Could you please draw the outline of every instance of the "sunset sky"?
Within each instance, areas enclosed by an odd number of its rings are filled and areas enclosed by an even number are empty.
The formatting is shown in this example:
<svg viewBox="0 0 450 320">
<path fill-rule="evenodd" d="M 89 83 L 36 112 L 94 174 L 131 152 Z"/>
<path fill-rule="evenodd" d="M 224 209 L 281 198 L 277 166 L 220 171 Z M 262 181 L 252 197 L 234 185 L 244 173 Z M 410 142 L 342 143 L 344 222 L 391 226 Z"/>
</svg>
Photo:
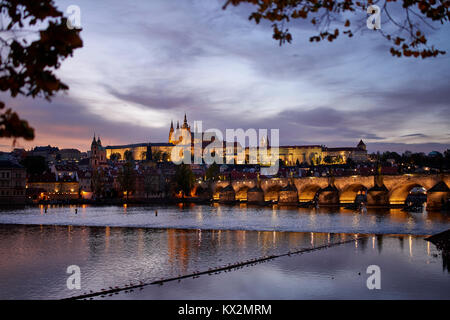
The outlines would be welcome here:
<svg viewBox="0 0 450 320">
<path fill-rule="evenodd" d="M 270 24 L 256 25 L 248 19 L 249 7 L 221 9 L 225 0 L 135 0 L 128 2 L 113 0 L 81 1 L 57 1 L 57 5 L 63 12 L 72 3 L 80 6 L 84 47 L 76 51 L 73 58 L 64 61 L 58 75 L 71 89 L 65 94 L 60 94 L 49 103 L 41 99 L 11 99 L 1 92 L 1 99 L 36 127 L 36 138 L 33 142 L 18 141 L 16 147 L 31 147 L 48 144 L 62 148 L 78 148 L 84 152 L 89 146 L 94 132 L 100 136 L 104 145 L 150 142 L 167 142 L 170 121 L 182 120 L 185 112 L 189 121 L 202 120 L 204 128 L 255 128 L 280 129 L 281 144 L 324 144 L 330 146 L 355 146 L 361 138 L 366 142 L 370 151 L 390 149 L 396 151 L 442 151 L 450 147 L 450 47 L 448 26 L 430 34 L 430 41 L 449 53 L 442 57 L 423 60 L 391 57 L 387 41 L 373 31 L 366 30 L 350 39 L 342 37 L 332 43 L 310 43 L 308 38 L 316 33 L 310 26 L 300 23 L 290 27 L 294 42 L 281 47 L 273 40 Z M 0 142 L 2 151 L 11 151 L 12 141 L 3 138 Z"/>
</svg>

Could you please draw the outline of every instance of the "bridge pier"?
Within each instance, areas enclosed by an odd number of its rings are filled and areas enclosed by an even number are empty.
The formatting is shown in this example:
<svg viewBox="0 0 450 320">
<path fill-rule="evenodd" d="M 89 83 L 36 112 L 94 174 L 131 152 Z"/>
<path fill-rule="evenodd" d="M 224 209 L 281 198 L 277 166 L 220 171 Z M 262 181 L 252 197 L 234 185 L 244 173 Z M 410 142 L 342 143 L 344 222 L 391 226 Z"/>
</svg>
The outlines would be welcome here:
<svg viewBox="0 0 450 320">
<path fill-rule="evenodd" d="M 279 193 L 278 203 L 281 204 L 294 205 L 298 204 L 299 199 L 298 196 L 298 192 L 296 187 L 290 183 L 287 186 L 282 188 Z"/>
<path fill-rule="evenodd" d="M 219 203 L 234 203 L 236 199 L 236 195 L 234 190 L 231 184 L 230 184 L 219 192 Z"/>
<path fill-rule="evenodd" d="M 240 180 L 232 183 L 228 181 L 218 181 L 210 187 L 214 199 L 223 203 L 234 202 L 238 200 L 244 201 L 246 196 L 249 203 L 279 202 L 281 204 L 296 204 L 315 200 L 321 205 L 338 205 L 341 203 L 351 203 L 360 190 L 367 190 L 367 206 L 376 206 L 404 205 L 405 200 L 412 189 L 416 187 L 422 187 L 428 191 L 427 203 L 430 210 L 439 210 L 450 195 L 450 173 L 441 175 L 421 174 L 409 174 L 390 176 L 352 176 L 338 177 L 331 179 L 327 177 L 270 178 L 260 181 Z"/>
<path fill-rule="evenodd" d="M 338 189 L 335 187 L 330 185 L 325 188 L 320 190 L 320 195 L 319 193 L 318 201 L 319 205 L 338 205 L 340 204 L 339 193 Z"/>
<path fill-rule="evenodd" d="M 442 181 L 441 181 L 427 191 L 427 210 L 433 211 L 437 211 L 441 210 L 444 205 L 448 200 L 450 196 L 450 190 L 448 186 Z"/>
<path fill-rule="evenodd" d="M 381 187 L 377 185 L 367 191 L 367 206 L 380 206 L 384 207 L 389 205 L 389 190 L 385 187 L 384 183 Z"/>
<path fill-rule="evenodd" d="M 264 204 L 265 202 L 264 193 L 262 189 L 260 187 L 256 186 L 247 191 L 247 202 L 250 204 Z"/>
</svg>

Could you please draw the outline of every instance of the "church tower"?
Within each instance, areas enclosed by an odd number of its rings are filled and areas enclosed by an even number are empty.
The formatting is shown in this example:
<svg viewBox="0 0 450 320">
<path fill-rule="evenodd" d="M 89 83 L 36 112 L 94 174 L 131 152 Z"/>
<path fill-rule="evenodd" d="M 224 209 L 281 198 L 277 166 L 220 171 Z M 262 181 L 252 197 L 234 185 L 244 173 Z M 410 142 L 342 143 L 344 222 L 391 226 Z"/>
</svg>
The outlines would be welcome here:
<svg viewBox="0 0 450 320">
<path fill-rule="evenodd" d="M 185 135 L 185 131 L 187 131 L 188 135 L 186 136 L 188 136 L 192 135 L 191 130 L 191 128 L 188 123 L 186 114 L 185 113 L 182 126 L 180 128 L 180 123 L 181 122 L 177 121 L 177 125 L 175 130 L 173 126 L 173 121 L 171 121 L 171 125 L 169 133 L 169 143 L 177 144 L 183 138 L 181 137 Z M 175 139 L 176 136 L 180 136 L 178 140 Z"/>
<path fill-rule="evenodd" d="M 174 132 L 173 119 L 171 122 L 171 125 L 169 133 L 169 143 L 174 143 L 173 134 L 174 136 Z"/>
<path fill-rule="evenodd" d="M 190 134 L 190 127 L 187 122 L 187 117 L 185 113 L 184 117 L 184 121 L 182 126 L 183 127 L 181 128 L 186 130 L 186 128 L 189 132 Z"/>
<path fill-rule="evenodd" d="M 358 149 L 365 151 L 367 150 L 367 148 L 365 144 L 362 139 L 361 139 L 357 146 Z"/>
<path fill-rule="evenodd" d="M 95 170 L 96 169 L 102 165 L 106 163 L 106 151 L 105 149 L 101 144 L 100 136 L 96 141 L 95 133 L 91 144 L 91 146 L 90 167 Z"/>
</svg>

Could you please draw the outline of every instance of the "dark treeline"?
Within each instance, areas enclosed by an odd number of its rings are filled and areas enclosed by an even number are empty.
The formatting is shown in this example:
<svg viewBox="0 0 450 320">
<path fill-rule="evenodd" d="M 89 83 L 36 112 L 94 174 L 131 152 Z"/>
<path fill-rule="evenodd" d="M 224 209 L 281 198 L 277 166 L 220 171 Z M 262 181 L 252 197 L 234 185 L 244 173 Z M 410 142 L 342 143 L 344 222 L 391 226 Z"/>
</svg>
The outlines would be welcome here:
<svg viewBox="0 0 450 320">
<path fill-rule="evenodd" d="M 450 170 L 450 149 L 448 149 L 443 153 L 435 151 L 428 154 L 428 155 L 422 152 L 420 153 L 413 153 L 409 151 L 406 151 L 401 155 L 395 152 L 388 152 L 373 154 L 383 165 L 389 165 L 393 159 L 397 165 L 404 168 L 415 166 L 432 168 L 442 170 Z"/>
</svg>

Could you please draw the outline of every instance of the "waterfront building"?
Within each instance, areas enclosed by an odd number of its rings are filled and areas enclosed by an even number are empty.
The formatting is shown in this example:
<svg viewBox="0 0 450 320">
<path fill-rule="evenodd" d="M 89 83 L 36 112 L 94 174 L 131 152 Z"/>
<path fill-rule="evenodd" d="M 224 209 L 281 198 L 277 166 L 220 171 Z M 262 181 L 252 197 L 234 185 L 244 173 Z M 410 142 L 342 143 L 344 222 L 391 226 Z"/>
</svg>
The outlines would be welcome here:
<svg viewBox="0 0 450 320">
<path fill-rule="evenodd" d="M 26 169 L 22 166 L 14 162 L 5 160 L 0 160 L 0 203 L 14 204 L 19 203 L 24 203 L 26 198 Z"/>
<path fill-rule="evenodd" d="M 83 199 L 91 199 L 92 197 L 92 180 L 91 182 L 92 175 L 91 171 L 85 170 L 79 170 L 77 173 L 79 185 L 80 192 Z"/>
<path fill-rule="evenodd" d="M 29 175 L 27 183 L 27 195 L 36 200 L 64 200 L 79 199 L 79 182 L 74 178 L 68 176 L 58 177 L 54 172 L 48 172 L 38 175 Z"/>
<path fill-rule="evenodd" d="M 77 176 L 78 166 L 74 164 L 64 164 L 66 165 L 57 164 L 55 165 L 51 165 L 50 167 L 50 171 L 55 174 L 58 178 L 69 177 L 74 180 L 78 180 L 78 174 Z"/>
<path fill-rule="evenodd" d="M 324 159 L 326 156 L 330 157 L 333 163 L 346 163 L 348 159 L 350 159 L 356 162 L 363 162 L 368 161 L 367 149 L 365 144 L 361 139 L 356 147 L 332 148 L 324 147 L 323 153 Z"/>
</svg>

